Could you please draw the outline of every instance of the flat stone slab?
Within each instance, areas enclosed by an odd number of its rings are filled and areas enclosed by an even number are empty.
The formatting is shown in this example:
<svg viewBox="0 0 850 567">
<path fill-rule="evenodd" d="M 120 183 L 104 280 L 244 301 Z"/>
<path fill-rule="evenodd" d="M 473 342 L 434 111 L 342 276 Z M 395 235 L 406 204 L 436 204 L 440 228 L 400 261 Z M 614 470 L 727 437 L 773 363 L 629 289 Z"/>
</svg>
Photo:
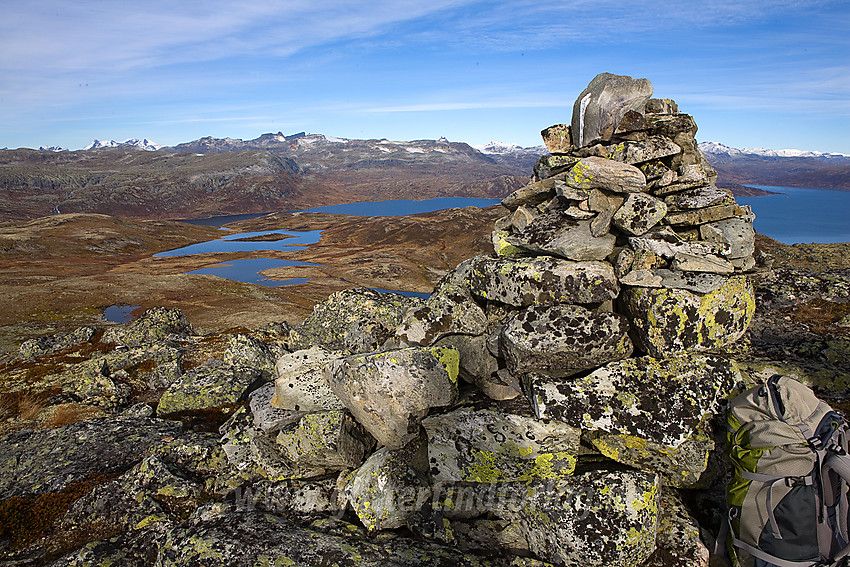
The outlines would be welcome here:
<svg viewBox="0 0 850 567">
<path fill-rule="evenodd" d="M 667 138 L 662 136 L 649 136 L 647 140 L 643 141 L 629 141 L 618 143 L 607 148 L 606 157 L 611 160 L 614 160 L 628 164 L 637 165 L 650 161 L 677 155 L 682 152 L 682 148 L 678 145 Z"/>
<path fill-rule="evenodd" d="M 556 421 L 545 422 L 529 417 L 489 410 L 476 411 L 466 408 L 460 408 L 451 412 L 426 418 L 422 423 L 428 434 L 431 477 L 434 483 L 457 481 L 484 483 L 511 482 L 525 482 L 553 480 L 570 476 L 574 472 L 579 446 L 580 430 Z"/>
<path fill-rule="evenodd" d="M 735 204 L 734 198 L 728 192 L 713 185 L 699 187 L 683 191 L 666 197 L 665 202 L 669 205 L 672 210 L 690 210 L 725 204 Z"/>
<path fill-rule="evenodd" d="M 610 233 L 598 238 L 591 233 L 591 220 L 577 220 L 566 217 L 555 210 L 539 216 L 521 231 L 505 238 L 506 242 L 520 249 L 537 254 L 551 255 L 577 261 L 601 260 L 610 255 L 614 248 L 616 237 Z"/>
<path fill-rule="evenodd" d="M 670 225 L 679 226 L 686 225 L 695 226 L 735 217 L 746 217 L 748 212 L 737 204 L 722 204 L 697 209 L 668 212 L 664 219 L 665 223 Z"/>
<path fill-rule="evenodd" d="M 728 278 L 718 274 L 694 272 L 683 272 L 660 268 L 653 269 L 642 269 L 632 270 L 618 280 L 625 286 L 630 286 L 656 288 L 665 288 L 682 289 L 702 294 L 707 294 L 723 286 Z"/>
<path fill-rule="evenodd" d="M 633 347 L 628 335 L 628 322 L 619 314 L 591 311 L 576 305 L 555 305 L 551 306 L 532 306 L 514 317 L 504 328 L 501 335 L 501 342 L 508 369 L 515 376 L 519 377 L 527 373 L 538 373 L 554 377 L 563 377 L 616 360 L 627 357 L 632 353 Z"/>
<path fill-rule="evenodd" d="M 628 195 L 623 204 L 617 209 L 612 218 L 612 224 L 627 234 L 637 236 L 644 234 L 661 221 L 667 212 L 667 205 L 662 201 L 644 193 L 634 193 Z"/>
<path fill-rule="evenodd" d="M 515 306 L 524 306 L 540 304 L 569 303 L 588 304 L 602 302 L 616 298 L 620 291 L 612 266 L 606 262 L 594 261 L 576 262 L 550 257 L 519 258 L 515 259 L 478 257 L 472 266 L 468 276 L 470 290 L 475 296 L 491 301 L 496 301 Z"/>
</svg>

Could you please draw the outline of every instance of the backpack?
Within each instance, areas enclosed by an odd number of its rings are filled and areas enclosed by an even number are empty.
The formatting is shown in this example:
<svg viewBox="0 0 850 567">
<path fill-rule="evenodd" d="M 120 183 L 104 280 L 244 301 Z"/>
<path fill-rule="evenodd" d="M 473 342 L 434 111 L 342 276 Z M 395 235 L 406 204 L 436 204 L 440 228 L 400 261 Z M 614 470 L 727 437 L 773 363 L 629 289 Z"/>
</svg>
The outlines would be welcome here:
<svg viewBox="0 0 850 567">
<path fill-rule="evenodd" d="M 850 429 L 841 415 L 815 396 L 808 387 L 787 376 L 773 375 L 765 384 L 751 388 L 731 400 L 727 414 L 727 451 L 732 464 L 732 477 L 727 486 L 728 517 L 718 541 L 721 546 L 724 540 L 734 567 L 808 567 L 814 565 L 839 565 L 850 552 L 850 535 L 848 531 L 848 484 L 850 480 L 850 458 L 848 454 L 848 441 Z"/>
</svg>

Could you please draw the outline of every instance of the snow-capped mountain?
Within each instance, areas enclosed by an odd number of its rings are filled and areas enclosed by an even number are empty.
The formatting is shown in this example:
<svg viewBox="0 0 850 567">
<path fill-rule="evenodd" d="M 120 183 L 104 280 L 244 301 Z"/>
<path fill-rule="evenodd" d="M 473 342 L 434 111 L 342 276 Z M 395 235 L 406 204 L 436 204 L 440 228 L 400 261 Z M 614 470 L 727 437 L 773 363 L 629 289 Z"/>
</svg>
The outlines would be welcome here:
<svg viewBox="0 0 850 567">
<path fill-rule="evenodd" d="M 546 152 L 545 146 L 523 147 L 513 143 L 508 143 L 497 141 L 491 141 L 484 145 L 473 145 L 472 147 L 485 154 L 498 154 L 521 153 L 530 153 L 541 154 Z"/>
<path fill-rule="evenodd" d="M 699 148 L 706 154 L 720 156 L 740 157 L 749 155 L 763 157 L 793 157 L 798 158 L 802 157 L 825 158 L 845 158 L 850 157 L 848 154 L 815 152 L 795 149 L 785 149 L 777 150 L 762 148 L 749 148 L 739 149 L 730 147 L 720 143 L 708 141 L 699 143 Z"/>
<path fill-rule="evenodd" d="M 69 151 L 68 149 L 58 146 L 50 145 L 52 146 L 41 146 L 37 149 L 40 151 L 49 151 L 56 152 Z"/>
<path fill-rule="evenodd" d="M 130 146 L 149 151 L 155 151 L 161 149 L 163 146 L 147 139 L 129 139 L 123 142 L 118 142 L 114 140 L 104 141 L 95 139 L 91 144 L 82 150 L 90 150 L 105 149 Z"/>
</svg>

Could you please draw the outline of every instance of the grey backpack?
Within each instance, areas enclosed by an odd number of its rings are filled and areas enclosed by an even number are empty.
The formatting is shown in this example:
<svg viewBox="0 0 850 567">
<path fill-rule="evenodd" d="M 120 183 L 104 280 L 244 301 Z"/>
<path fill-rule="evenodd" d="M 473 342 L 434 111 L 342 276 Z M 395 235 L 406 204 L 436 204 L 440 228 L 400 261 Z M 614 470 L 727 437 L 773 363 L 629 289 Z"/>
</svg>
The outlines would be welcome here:
<svg viewBox="0 0 850 567">
<path fill-rule="evenodd" d="M 718 542 L 725 538 L 733 565 L 745 567 L 803 567 L 841 564 L 850 552 L 850 535 L 848 531 L 848 483 L 850 479 L 850 458 L 848 454 L 848 427 L 844 419 L 826 403 L 818 399 L 808 387 L 787 376 L 775 375 L 764 384 L 750 389 L 731 400 L 727 416 L 727 449 L 732 465 L 733 476 L 727 486 L 728 520 Z"/>
</svg>

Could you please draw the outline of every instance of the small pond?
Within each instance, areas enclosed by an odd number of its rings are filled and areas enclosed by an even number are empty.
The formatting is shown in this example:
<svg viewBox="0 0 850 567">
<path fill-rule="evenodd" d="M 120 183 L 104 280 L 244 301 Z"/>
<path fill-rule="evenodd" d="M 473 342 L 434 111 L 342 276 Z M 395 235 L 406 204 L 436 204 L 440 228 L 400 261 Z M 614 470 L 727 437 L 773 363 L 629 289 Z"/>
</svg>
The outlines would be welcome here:
<svg viewBox="0 0 850 567">
<path fill-rule="evenodd" d="M 104 309 L 103 316 L 106 321 L 117 323 L 129 323 L 136 318 L 132 315 L 132 311 L 139 308 L 139 305 L 112 305 Z"/>
</svg>

